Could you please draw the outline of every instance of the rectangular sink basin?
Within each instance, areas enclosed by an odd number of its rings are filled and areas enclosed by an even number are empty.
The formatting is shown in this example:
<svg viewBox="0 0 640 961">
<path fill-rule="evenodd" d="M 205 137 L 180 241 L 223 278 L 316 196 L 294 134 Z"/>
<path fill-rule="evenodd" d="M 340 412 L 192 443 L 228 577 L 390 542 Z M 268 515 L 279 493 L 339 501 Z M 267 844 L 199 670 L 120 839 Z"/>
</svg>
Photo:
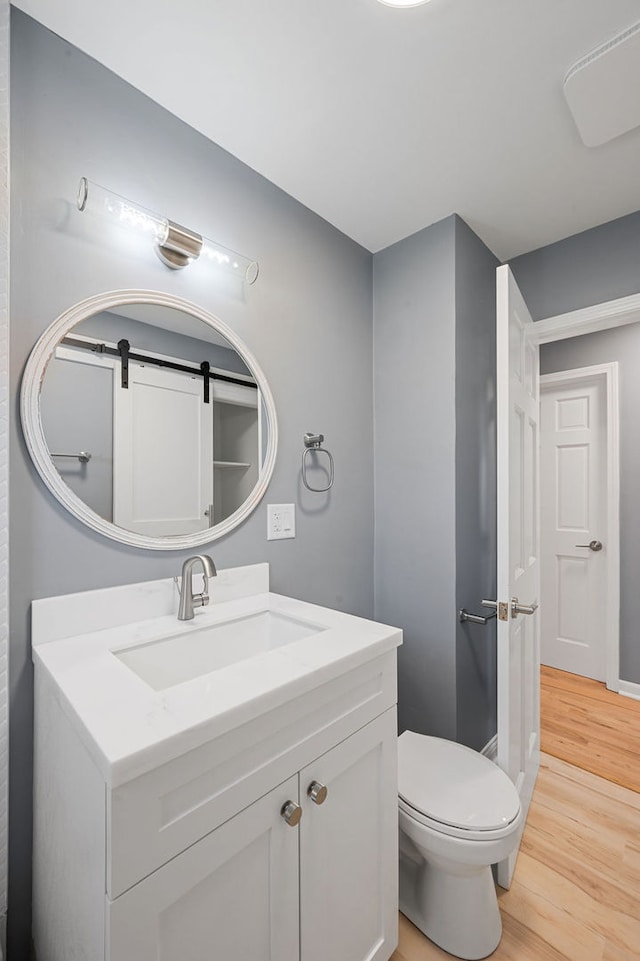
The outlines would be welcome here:
<svg viewBox="0 0 640 961">
<path fill-rule="evenodd" d="M 326 630 L 324 626 L 270 610 L 263 610 L 216 624 L 199 627 L 189 624 L 174 635 L 113 651 L 117 658 L 155 690 L 162 690 L 311 636 Z"/>
</svg>

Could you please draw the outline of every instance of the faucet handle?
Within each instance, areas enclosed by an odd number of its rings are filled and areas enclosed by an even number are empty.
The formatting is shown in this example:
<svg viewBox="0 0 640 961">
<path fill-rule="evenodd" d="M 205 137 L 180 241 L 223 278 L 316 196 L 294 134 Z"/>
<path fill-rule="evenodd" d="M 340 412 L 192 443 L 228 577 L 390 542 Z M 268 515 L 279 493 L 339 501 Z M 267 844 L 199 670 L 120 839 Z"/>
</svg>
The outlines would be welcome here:
<svg viewBox="0 0 640 961">
<path fill-rule="evenodd" d="M 203 607 L 208 605 L 210 598 L 208 592 L 203 592 L 198 594 L 194 594 L 192 598 L 192 602 L 194 607 Z"/>
</svg>

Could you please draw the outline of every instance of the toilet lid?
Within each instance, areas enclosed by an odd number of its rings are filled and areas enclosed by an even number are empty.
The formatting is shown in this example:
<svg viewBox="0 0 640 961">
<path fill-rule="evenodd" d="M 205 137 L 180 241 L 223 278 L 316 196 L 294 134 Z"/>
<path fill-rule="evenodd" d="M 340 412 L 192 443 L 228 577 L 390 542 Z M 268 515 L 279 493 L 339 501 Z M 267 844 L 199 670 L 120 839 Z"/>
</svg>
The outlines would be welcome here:
<svg viewBox="0 0 640 961">
<path fill-rule="evenodd" d="M 451 826 L 474 831 L 489 831 L 496 830 L 510 823 L 518 816 L 520 805 L 518 793 L 507 775 L 493 762 L 481 754 L 455 742 L 405 731 L 398 740 L 398 763 L 399 795 L 410 806 L 430 818 Z"/>
</svg>

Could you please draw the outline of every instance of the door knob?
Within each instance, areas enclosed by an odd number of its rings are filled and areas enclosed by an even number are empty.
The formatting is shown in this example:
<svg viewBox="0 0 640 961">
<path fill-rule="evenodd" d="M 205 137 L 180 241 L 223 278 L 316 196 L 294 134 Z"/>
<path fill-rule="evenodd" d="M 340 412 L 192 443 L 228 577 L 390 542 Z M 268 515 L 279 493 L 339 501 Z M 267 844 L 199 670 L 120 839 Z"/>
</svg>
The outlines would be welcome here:
<svg viewBox="0 0 640 961">
<path fill-rule="evenodd" d="M 598 552 L 603 549 L 603 545 L 601 541 L 597 540 L 593 540 L 588 544 L 578 544 L 574 546 L 581 548 L 587 548 L 594 552 Z"/>
<path fill-rule="evenodd" d="M 514 619 L 518 614 L 533 615 L 539 606 L 536 602 L 530 605 L 521 604 L 516 596 L 511 599 L 511 615 Z"/>
<path fill-rule="evenodd" d="M 323 804 L 327 797 L 328 791 L 326 786 L 314 780 L 312 781 L 307 790 L 307 795 L 315 804 L 319 805 Z"/>
<path fill-rule="evenodd" d="M 282 817 L 288 825 L 293 827 L 297 826 L 301 819 L 302 815 L 302 809 L 300 805 L 293 801 L 289 800 L 283 806 L 280 813 Z"/>
</svg>

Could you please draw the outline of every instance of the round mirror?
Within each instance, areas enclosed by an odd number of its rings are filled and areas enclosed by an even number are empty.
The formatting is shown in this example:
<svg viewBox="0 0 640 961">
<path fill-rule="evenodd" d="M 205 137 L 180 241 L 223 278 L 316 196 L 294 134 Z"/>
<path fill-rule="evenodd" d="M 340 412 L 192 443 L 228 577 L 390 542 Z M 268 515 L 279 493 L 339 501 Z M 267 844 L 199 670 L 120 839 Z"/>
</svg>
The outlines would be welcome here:
<svg viewBox="0 0 640 961">
<path fill-rule="evenodd" d="M 161 292 L 128 290 L 101 294 L 77 304 L 60 316 L 39 339 L 27 363 L 21 392 L 21 415 L 26 442 L 37 470 L 51 491 L 69 511 L 93 529 L 125 544 L 161 550 L 195 547 L 221 537 L 241 523 L 258 504 L 273 473 L 277 442 L 277 422 L 272 395 L 261 369 L 240 339 L 222 322 L 198 306 Z"/>
</svg>

